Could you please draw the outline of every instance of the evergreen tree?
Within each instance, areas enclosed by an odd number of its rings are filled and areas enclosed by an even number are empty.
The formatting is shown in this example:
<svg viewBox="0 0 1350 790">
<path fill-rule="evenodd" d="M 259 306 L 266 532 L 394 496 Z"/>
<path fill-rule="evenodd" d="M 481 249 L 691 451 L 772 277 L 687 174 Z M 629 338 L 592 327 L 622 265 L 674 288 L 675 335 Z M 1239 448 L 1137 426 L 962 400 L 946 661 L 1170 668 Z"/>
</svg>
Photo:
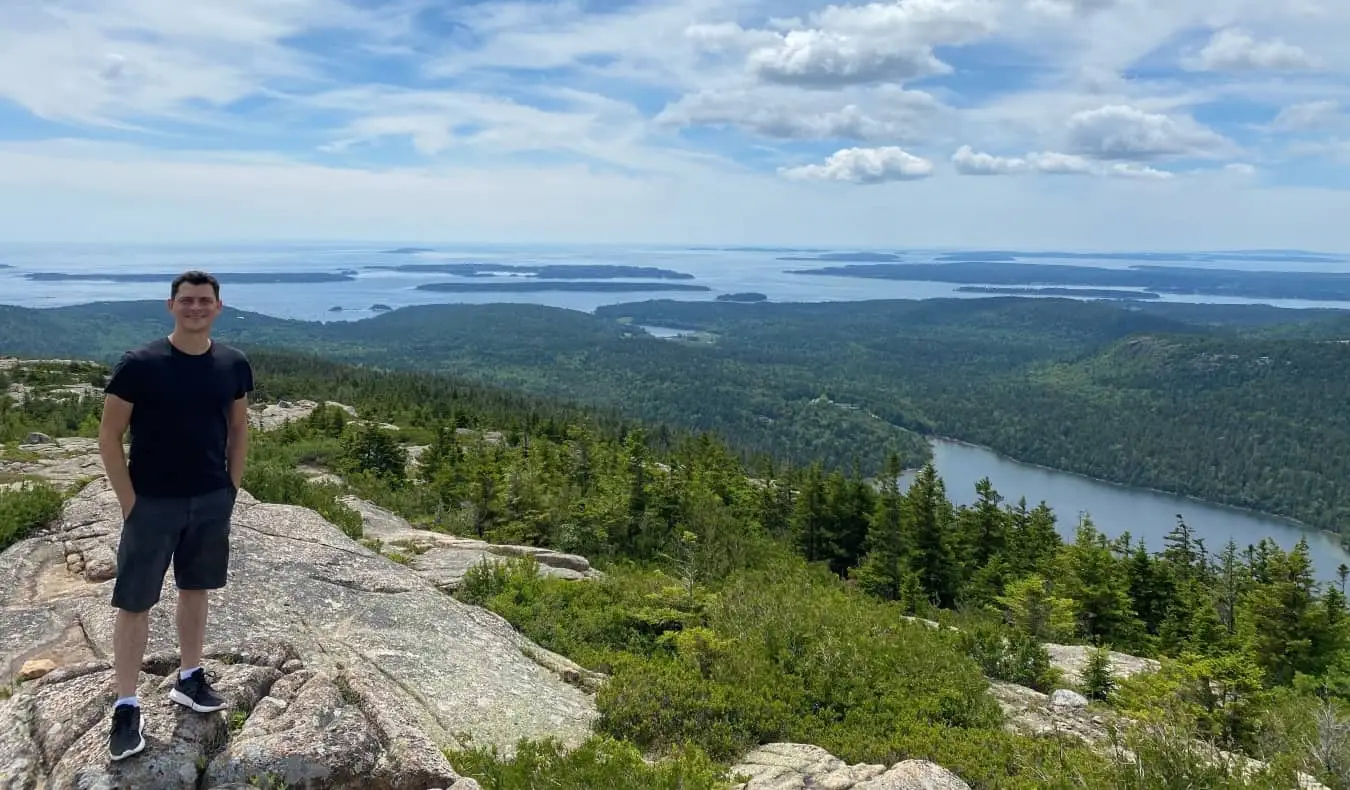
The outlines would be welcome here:
<svg viewBox="0 0 1350 790">
<path fill-rule="evenodd" d="M 899 491 L 899 459 L 893 454 L 888 461 L 886 472 L 882 479 L 874 510 L 870 519 L 867 541 L 868 552 L 861 566 L 855 575 L 861 587 L 872 594 L 887 600 L 900 600 L 905 579 L 910 576 L 903 521 L 903 497 Z"/>
</svg>

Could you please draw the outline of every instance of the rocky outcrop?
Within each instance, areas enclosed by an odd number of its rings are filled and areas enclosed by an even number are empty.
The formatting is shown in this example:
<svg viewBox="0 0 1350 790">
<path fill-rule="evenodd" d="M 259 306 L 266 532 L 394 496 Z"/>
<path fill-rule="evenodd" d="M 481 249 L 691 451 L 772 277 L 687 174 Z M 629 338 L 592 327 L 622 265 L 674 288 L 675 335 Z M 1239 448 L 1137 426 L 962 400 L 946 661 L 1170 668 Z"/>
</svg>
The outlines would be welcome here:
<svg viewBox="0 0 1350 790">
<path fill-rule="evenodd" d="M 320 402 L 309 400 L 288 401 L 282 400 L 277 402 L 250 408 L 249 415 L 250 423 L 256 428 L 262 430 L 273 430 L 289 422 L 302 419 L 308 416 L 320 406 Z M 357 412 L 353 407 L 328 400 L 326 404 L 343 410 L 352 418 L 357 418 Z"/>
<path fill-rule="evenodd" d="M 353 667 L 329 672 L 304 668 L 293 646 L 283 641 L 256 641 L 215 650 L 202 662 L 231 708 L 214 714 L 196 714 L 167 700 L 178 658 L 173 654 L 150 655 L 143 665 L 140 685 L 147 749 L 141 755 L 115 764 L 106 758 L 106 741 L 114 695 L 111 665 L 105 660 L 69 665 L 24 686 L 0 707 L 7 729 L 0 729 L 0 783 L 14 790 L 94 788 L 152 788 L 166 790 L 239 787 L 278 782 L 289 788 L 417 790 L 452 787 L 461 790 L 478 788 L 476 781 L 459 778 L 437 746 L 413 726 L 401 709 L 382 705 L 380 681 L 363 668 Z"/>
<path fill-rule="evenodd" d="M 239 711 L 251 711 L 228 745 L 214 744 L 219 728 L 199 734 L 166 717 L 151 749 L 185 773 L 203 753 L 214 750 L 208 778 L 238 783 L 248 771 L 348 760 L 380 776 L 394 770 L 399 744 L 421 738 L 431 748 L 494 745 L 511 754 L 518 739 L 554 737 L 571 746 L 586 738 L 596 713 L 584 670 L 526 640 L 498 615 L 453 600 L 416 572 L 353 541 L 311 509 L 261 503 L 241 491 L 234 514 L 229 587 L 213 594 L 207 645 Z M 68 753 L 71 766 L 93 759 L 102 724 L 88 719 L 106 715 L 113 614 L 109 605 L 120 522 L 120 507 L 103 477 L 70 498 L 58 522 L 0 555 L 0 686 L 28 661 L 48 658 L 59 668 L 22 688 L 1 710 L 0 777 L 24 770 L 58 771 Z M 173 652 L 175 644 L 173 572 L 166 578 L 161 605 L 152 610 L 150 650 Z M 316 749 L 314 761 L 269 762 L 281 749 Z M 163 678 L 146 676 L 144 692 L 154 699 L 162 689 Z M 65 689 L 71 690 L 65 708 L 42 707 Z M 281 672 L 290 660 L 301 661 L 311 674 Z M 315 778 L 310 786 L 341 787 L 332 776 Z M 146 664 L 167 674 L 173 661 Z M 40 710 L 62 710 L 52 718 L 34 718 Z M 267 651 L 238 646 L 285 644 Z M 414 787 L 389 781 L 375 788 Z"/>
<path fill-rule="evenodd" d="M 889 767 L 873 764 L 849 765 L 818 746 L 790 743 L 773 743 L 759 747 L 744 757 L 730 772 L 734 776 L 749 777 L 748 781 L 736 785 L 736 790 L 970 790 L 969 785 L 954 774 L 931 762 L 920 760 L 908 760 Z"/>
<path fill-rule="evenodd" d="M 360 513 L 363 519 L 364 536 L 386 554 L 395 554 L 412 569 L 444 591 L 456 590 L 469 569 L 485 561 L 502 561 L 513 557 L 530 556 L 536 560 L 540 575 L 573 580 L 600 578 L 601 573 L 593 568 L 585 557 L 529 546 L 492 544 L 479 540 L 458 537 L 416 528 L 395 513 L 354 496 L 343 496 L 338 500 Z"/>
<path fill-rule="evenodd" d="M 1063 684 L 1070 687 L 1079 687 L 1082 682 L 1082 674 L 1087 665 L 1092 648 L 1084 645 L 1065 645 L 1046 643 L 1044 646 L 1049 656 L 1052 665 L 1061 671 Z M 1110 667 L 1111 674 L 1119 681 L 1141 673 L 1158 671 L 1161 666 L 1157 660 L 1139 657 L 1114 651 L 1109 651 Z"/>
<path fill-rule="evenodd" d="M 66 488 L 84 483 L 103 474 L 102 462 L 99 458 L 97 439 L 80 437 L 64 438 L 54 438 L 44 437 L 41 441 L 21 443 L 15 446 L 7 459 L 0 459 L 0 479 L 9 478 L 17 482 L 29 478 L 45 480 L 60 488 Z"/>
</svg>

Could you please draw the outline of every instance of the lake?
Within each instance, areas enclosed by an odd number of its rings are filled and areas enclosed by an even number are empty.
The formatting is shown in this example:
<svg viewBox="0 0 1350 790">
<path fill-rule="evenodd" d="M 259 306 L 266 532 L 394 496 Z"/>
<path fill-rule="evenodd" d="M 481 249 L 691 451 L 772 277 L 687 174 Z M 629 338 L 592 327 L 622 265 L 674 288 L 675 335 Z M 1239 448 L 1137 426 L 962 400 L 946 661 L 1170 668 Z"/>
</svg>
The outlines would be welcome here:
<svg viewBox="0 0 1350 790">
<path fill-rule="evenodd" d="M 1338 537 L 1276 518 L 1150 490 L 1117 485 L 1012 460 L 981 447 L 949 440 L 933 440 L 934 464 L 954 505 L 973 504 L 976 499 L 975 483 L 986 475 L 1008 504 L 1025 495 L 1029 508 L 1044 500 L 1056 513 L 1058 530 L 1067 540 L 1072 540 L 1081 513 L 1089 514 L 1096 527 L 1112 538 L 1128 531 L 1136 540 L 1143 539 L 1151 552 L 1164 549 L 1164 536 L 1174 528 L 1179 513 L 1212 554 L 1220 552 L 1231 537 L 1241 549 L 1266 537 L 1287 550 L 1306 536 L 1317 575 L 1323 581 L 1334 579 L 1340 563 L 1350 564 L 1350 555 L 1341 546 Z M 912 482 L 914 472 L 902 476 L 902 487 Z"/>
</svg>

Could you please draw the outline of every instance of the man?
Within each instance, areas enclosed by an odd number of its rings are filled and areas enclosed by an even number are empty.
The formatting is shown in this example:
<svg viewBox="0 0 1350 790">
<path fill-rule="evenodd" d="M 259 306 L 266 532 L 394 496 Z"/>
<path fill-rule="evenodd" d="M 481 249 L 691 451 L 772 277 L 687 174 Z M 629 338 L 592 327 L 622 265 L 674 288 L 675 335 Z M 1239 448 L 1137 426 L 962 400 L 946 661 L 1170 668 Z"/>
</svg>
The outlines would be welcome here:
<svg viewBox="0 0 1350 790">
<path fill-rule="evenodd" d="M 177 613 L 180 669 L 169 699 L 204 714 L 228 707 L 211 687 L 200 667 L 208 609 L 208 591 L 225 587 L 229 560 L 230 519 L 242 479 L 247 448 L 247 395 L 253 388 L 252 368 L 242 352 L 210 338 L 213 322 L 222 309 L 217 279 L 205 272 L 188 271 L 173 280 L 167 306 L 175 322 L 171 333 L 124 354 L 108 380 L 99 438 L 101 459 L 121 508 L 123 521 L 118 552 L 118 572 L 111 600 L 117 611 L 114 632 L 114 661 L 117 690 L 108 747 L 113 760 L 121 760 L 146 748 L 136 683 L 147 642 L 150 610 L 158 601 L 168 567 L 172 562 L 178 594 Z M 122 436 L 130 427 L 130 461 L 123 453 Z"/>
</svg>

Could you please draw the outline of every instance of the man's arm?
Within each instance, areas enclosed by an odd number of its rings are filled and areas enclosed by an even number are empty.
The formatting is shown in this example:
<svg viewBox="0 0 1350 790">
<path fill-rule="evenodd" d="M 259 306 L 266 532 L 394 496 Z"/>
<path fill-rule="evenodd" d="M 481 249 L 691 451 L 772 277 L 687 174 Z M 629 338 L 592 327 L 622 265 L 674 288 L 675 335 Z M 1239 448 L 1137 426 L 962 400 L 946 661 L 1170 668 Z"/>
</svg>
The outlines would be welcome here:
<svg viewBox="0 0 1350 790">
<path fill-rule="evenodd" d="M 235 488 L 239 489 L 242 483 L 247 455 L 249 435 L 248 414 L 248 398 L 246 394 L 233 401 L 230 411 L 227 450 L 228 470 Z"/>
<path fill-rule="evenodd" d="M 99 432 L 99 451 L 106 475 L 118 499 L 124 519 L 130 513 L 135 501 L 135 494 L 131 482 L 123 445 L 123 437 L 130 422 L 133 404 L 116 395 L 106 394 Z"/>
</svg>

